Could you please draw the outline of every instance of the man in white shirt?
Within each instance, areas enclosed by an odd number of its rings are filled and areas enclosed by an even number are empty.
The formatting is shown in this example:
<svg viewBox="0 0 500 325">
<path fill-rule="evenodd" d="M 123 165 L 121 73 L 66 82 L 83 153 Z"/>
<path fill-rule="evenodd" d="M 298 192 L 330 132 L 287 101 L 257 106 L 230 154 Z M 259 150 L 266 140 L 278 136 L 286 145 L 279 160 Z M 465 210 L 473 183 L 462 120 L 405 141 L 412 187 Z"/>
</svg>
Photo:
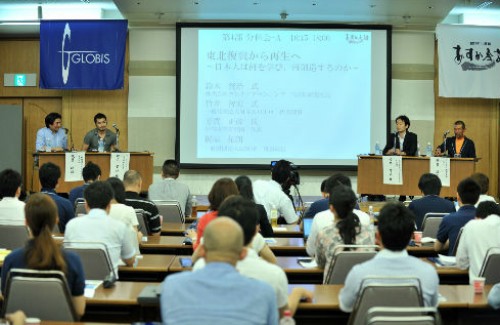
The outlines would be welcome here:
<svg viewBox="0 0 500 325">
<path fill-rule="evenodd" d="M 495 202 L 486 201 L 481 203 L 476 210 L 476 218 L 468 222 L 463 228 L 462 234 L 459 242 L 456 256 L 457 266 L 462 269 L 469 269 L 469 277 L 471 284 L 478 275 L 489 248 L 494 247 L 500 247 L 500 209 Z"/>
<path fill-rule="evenodd" d="M 475 205 L 476 209 L 480 203 L 485 201 L 489 201 L 496 202 L 495 198 L 487 194 L 489 190 L 489 180 L 488 176 L 482 173 L 475 173 L 470 176 L 470 178 L 472 178 L 480 186 L 481 190 L 479 198 Z"/>
<path fill-rule="evenodd" d="M 5 225 L 25 225 L 25 215 L 24 211 L 25 203 L 19 200 L 21 192 L 22 177 L 17 171 L 10 169 L 5 169 L 0 174 L 0 224 Z"/>
<path fill-rule="evenodd" d="M 273 166 L 272 173 L 272 180 L 268 181 L 262 180 L 258 180 L 253 183 L 253 189 L 255 198 L 255 202 L 264 206 L 269 217 L 271 216 L 271 211 L 274 207 L 278 212 L 284 218 L 287 224 L 294 224 L 298 222 L 298 217 L 295 211 L 292 200 L 288 194 L 292 185 L 298 184 L 298 173 L 291 167 L 291 163 L 285 160 L 280 160 Z"/>
<path fill-rule="evenodd" d="M 79 242 L 98 242 L 106 245 L 116 273 L 121 260 L 128 266 L 132 266 L 135 260 L 135 248 L 132 242 L 132 234 L 128 229 L 125 223 L 113 219 L 108 216 L 111 206 L 111 201 L 113 198 L 113 189 L 107 182 L 97 181 L 88 185 L 84 192 L 86 215 L 73 219 L 67 224 L 64 239 L 64 243 Z"/>
</svg>

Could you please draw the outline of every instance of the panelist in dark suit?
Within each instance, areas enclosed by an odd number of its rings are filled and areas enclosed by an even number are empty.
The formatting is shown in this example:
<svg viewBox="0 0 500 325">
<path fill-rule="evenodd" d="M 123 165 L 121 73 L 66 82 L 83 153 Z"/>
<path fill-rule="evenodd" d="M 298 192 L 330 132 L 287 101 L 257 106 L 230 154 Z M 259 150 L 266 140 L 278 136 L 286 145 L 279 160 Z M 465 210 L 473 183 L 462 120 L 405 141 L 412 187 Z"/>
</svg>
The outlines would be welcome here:
<svg viewBox="0 0 500 325">
<path fill-rule="evenodd" d="M 476 158 L 476 154 L 474 142 L 468 138 L 464 134 L 466 129 L 464 121 L 459 120 L 454 123 L 454 137 L 447 137 L 443 143 L 436 148 L 435 156 L 443 156 L 447 154 L 447 156 L 451 157 L 472 158 Z"/>
<path fill-rule="evenodd" d="M 439 196 L 442 185 L 438 176 L 431 173 L 426 173 L 421 176 L 418 185 L 419 188 L 424 195 L 421 199 L 414 200 L 409 204 L 409 208 L 415 215 L 415 221 L 416 227 L 420 232 L 422 229 L 422 224 L 425 214 L 430 212 L 437 213 L 450 213 L 455 212 L 455 208 L 453 202 L 440 197 Z"/>
<path fill-rule="evenodd" d="M 417 156 L 417 150 L 418 142 L 416 134 L 408 131 L 410 125 L 410 121 L 408 117 L 404 115 L 396 117 L 396 128 L 397 132 L 389 135 L 388 141 L 383 151 L 384 155 Z"/>
</svg>

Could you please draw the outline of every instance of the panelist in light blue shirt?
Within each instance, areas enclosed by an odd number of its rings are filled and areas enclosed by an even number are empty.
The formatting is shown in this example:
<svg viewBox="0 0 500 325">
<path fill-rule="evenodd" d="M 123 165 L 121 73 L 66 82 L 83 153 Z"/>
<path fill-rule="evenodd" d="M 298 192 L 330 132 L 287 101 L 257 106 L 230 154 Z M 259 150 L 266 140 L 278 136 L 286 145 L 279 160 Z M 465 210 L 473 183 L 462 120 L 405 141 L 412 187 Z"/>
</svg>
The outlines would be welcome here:
<svg viewBox="0 0 500 325">
<path fill-rule="evenodd" d="M 61 114 L 54 112 L 48 114 L 45 118 L 45 123 L 46 127 L 44 127 L 38 130 L 36 140 L 36 151 L 50 151 L 54 152 L 67 150 L 67 138 L 66 129 L 62 127 L 62 119 Z"/>
</svg>

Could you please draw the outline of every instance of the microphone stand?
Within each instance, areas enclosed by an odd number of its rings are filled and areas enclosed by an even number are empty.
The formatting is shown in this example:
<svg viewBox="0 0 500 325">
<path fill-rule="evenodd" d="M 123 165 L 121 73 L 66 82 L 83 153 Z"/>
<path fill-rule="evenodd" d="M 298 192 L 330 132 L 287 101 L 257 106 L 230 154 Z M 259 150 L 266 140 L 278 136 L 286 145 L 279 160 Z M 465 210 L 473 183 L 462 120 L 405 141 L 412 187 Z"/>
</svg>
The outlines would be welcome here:
<svg viewBox="0 0 500 325">
<path fill-rule="evenodd" d="M 446 138 L 447 134 L 447 133 L 444 134 L 443 149 L 444 149 L 443 152 L 444 156 L 447 156 L 448 155 L 447 151 L 446 142 L 447 136 Z"/>
<path fill-rule="evenodd" d="M 119 149 L 119 139 L 120 133 L 119 129 L 116 129 L 116 142 L 115 151 L 118 151 Z"/>
</svg>

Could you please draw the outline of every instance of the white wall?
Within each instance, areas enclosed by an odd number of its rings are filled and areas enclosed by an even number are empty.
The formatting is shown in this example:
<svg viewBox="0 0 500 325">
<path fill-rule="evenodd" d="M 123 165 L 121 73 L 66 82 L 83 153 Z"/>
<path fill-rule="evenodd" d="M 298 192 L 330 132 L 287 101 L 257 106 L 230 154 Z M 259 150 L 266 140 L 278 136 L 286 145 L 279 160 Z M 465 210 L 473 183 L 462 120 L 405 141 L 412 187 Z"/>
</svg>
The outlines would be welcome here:
<svg viewBox="0 0 500 325">
<path fill-rule="evenodd" d="M 129 112 L 129 151 L 142 151 L 147 149 L 155 153 L 155 166 L 160 166 L 164 160 L 175 156 L 175 74 L 156 75 L 154 67 L 175 66 L 175 29 L 131 29 L 129 34 L 130 46 L 130 65 L 134 66 L 142 64 L 151 67 L 148 71 L 130 75 Z M 434 106 L 433 79 L 428 77 L 418 79 L 422 71 L 432 69 L 434 54 L 434 34 L 426 32 L 393 32 L 393 65 L 403 71 L 397 79 L 393 79 L 392 110 L 392 118 L 405 113 L 412 121 L 412 131 L 416 132 L 423 147 L 427 141 L 433 141 Z M 179 179 L 188 184 L 194 194 L 207 194 L 215 180 L 221 177 L 235 177 L 242 174 L 247 174 L 253 179 L 270 179 L 270 172 L 233 170 L 183 170 Z M 330 171 L 300 171 L 301 179 L 300 191 L 303 196 L 318 196 L 321 181 L 334 172 Z M 349 172 L 354 188 L 356 188 L 356 173 Z"/>
</svg>

